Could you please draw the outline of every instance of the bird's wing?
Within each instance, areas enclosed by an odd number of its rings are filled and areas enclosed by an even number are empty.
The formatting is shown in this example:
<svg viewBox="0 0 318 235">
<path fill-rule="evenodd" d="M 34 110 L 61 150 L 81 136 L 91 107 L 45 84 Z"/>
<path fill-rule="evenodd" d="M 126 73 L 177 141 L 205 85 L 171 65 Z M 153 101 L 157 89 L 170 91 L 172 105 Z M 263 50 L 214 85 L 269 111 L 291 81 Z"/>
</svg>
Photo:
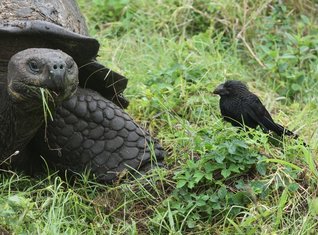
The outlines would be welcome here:
<svg viewBox="0 0 318 235">
<path fill-rule="evenodd" d="M 276 124 L 269 113 L 256 95 L 252 94 L 248 99 L 246 103 L 248 104 L 244 106 L 245 110 L 245 111 L 253 120 L 259 124 L 264 131 L 268 132 L 268 130 L 271 130 L 275 132 L 281 132 L 283 131 L 281 126 Z"/>
<path fill-rule="evenodd" d="M 270 130 L 274 132 L 279 135 L 283 135 L 284 134 L 297 137 L 297 135 L 285 128 L 279 124 L 275 123 L 271 116 L 267 110 L 256 95 L 252 94 L 251 94 L 248 99 L 245 106 L 245 111 L 250 117 L 251 118 L 257 122 L 266 133 Z"/>
</svg>

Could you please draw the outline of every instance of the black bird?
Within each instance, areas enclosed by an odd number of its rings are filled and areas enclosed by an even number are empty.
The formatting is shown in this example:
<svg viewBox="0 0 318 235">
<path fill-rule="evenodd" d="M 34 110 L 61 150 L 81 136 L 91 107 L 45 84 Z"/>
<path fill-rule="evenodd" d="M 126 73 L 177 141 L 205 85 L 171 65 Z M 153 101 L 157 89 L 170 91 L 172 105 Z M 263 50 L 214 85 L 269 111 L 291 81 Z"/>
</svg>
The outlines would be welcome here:
<svg viewBox="0 0 318 235">
<path fill-rule="evenodd" d="M 251 128 L 255 128 L 259 125 L 266 134 L 270 131 L 276 132 L 275 133 L 280 136 L 284 135 L 292 136 L 296 138 L 298 137 L 297 135 L 278 124 L 274 122 L 271 116 L 257 96 L 248 90 L 247 86 L 240 81 L 233 80 L 229 80 L 224 83 L 219 85 L 212 93 L 220 95 L 220 107 L 221 113 L 224 119 L 229 122 L 234 126 L 241 126 L 239 127 L 247 126 Z"/>
</svg>

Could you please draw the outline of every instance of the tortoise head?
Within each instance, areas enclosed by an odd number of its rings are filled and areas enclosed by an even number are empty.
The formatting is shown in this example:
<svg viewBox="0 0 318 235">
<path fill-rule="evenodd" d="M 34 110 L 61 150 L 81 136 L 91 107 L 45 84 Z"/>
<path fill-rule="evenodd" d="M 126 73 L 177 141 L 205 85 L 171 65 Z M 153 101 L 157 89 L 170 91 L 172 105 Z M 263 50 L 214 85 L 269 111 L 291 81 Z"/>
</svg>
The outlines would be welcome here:
<svg viewBox="0 0 318 235">
<path fill-rule="evenodd" d="M 8 93 L 13 100 L 17 102 L 30 101 L 28 100 L 37 101 L 42 101 L 41 88 L 43 88 L 49 92 L 53 102 L 60 102 L 66 99 L 75 93 L 78 83 L 78 68 L 74 60 L 67 54 L 59 50 L 39 48 L 31 48 L 19 52 L 12 56 L 8 64 L 8 71 L 7 75 L 8 87 Z"/>
</svg>

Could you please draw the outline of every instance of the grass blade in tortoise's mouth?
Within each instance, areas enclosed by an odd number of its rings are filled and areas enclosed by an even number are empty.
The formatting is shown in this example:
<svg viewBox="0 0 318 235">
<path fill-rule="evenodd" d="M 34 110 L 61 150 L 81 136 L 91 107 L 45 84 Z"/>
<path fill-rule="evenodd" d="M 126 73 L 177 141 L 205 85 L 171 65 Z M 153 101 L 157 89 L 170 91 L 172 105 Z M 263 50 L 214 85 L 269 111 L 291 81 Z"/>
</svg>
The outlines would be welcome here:
<svg viewBox="0 0 318 235">
<path fill-rule="evenodd" d="M 45 126 L 47 126 L 48 116 L 50 117 L 51 121 L 53 121 L 53 118 L 52 113 L 50 109 L 48 104 L 50 99 L 54 101 L 52 95 L 48 89 L 40 87 L 39 89 L 40 89 L 42 101 L 43 112 L 44 116 Z"/>
</svg>

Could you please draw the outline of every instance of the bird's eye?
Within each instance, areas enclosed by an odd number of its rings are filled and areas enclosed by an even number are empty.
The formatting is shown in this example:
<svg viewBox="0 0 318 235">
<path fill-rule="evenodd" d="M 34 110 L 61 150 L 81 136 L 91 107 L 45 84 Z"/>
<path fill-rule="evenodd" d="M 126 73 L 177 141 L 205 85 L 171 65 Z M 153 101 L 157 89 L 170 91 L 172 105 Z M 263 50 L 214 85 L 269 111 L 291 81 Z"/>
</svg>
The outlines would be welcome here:
<svg viewBox="0 0 318 235">
<path fill-rule="evenodd" d="M 31 68 L 31 71 L 36 73 L 39 72 L 39 67 L 37 62 L 33 60 L 32 60 L 28 63 L 30 70 Z"/>
</svg>

